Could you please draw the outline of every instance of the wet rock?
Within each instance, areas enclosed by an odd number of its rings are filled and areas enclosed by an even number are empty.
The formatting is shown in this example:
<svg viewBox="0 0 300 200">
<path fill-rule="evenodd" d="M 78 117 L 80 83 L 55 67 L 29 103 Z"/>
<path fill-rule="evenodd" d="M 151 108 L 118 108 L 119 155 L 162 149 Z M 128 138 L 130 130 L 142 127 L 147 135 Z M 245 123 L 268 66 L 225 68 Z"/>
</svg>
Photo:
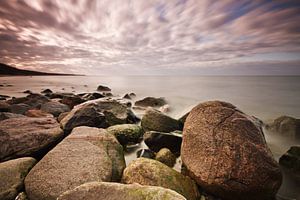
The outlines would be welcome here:
<svg viewBox="0 0 300 200">
<path fill-rule="evenodd" d="M 126 200 L 186 200 L 183 196 L 179 194 L 174 191 L 160 187 L 152 186 L 144 186 L 137 184 L 123 184 L 117 183 L 95 182 L 90 182 L 77 187 L 62 194 L 57 200 L 75 200 L 73 199 L 80 200 L 121 200 L 119 199 Z"/>
<path fill-rule="evenodd" d="M 144 130 L 147 131 L 152 131 L 167 132 L 171 132 L 177 130 L 182 130 L 182 124 L 178 121 L 162 113 L 161 112 L 151 108 L 150 108 L 148 109 L 147 109 L 143 117 L 142 118 L 141 124 Z"/>
<path fill-rule="evenodd" d="M 38 118 L 53 118 L 53 115 L 48 113 L 41 110 L 37 110 L 33 109 L 34 110 L 30 110 L 26 111 L 25 116 L 29 117 Z"/>
<path fill-rule="evenodd" d="M 158 186 L 170 189 L 175 191 L 184 196 L 189 200 L 194 200 L 198 199 L 200 195 L 197 187 L 193 180 L 188 177 L 183 175 L 162 163 L 158 161 L 151 159 L 143 158 L 139 158 L 133 161 L 125 168 L 122 179 L 122 182 L 127 184 L 138 183 L 142 185 Z"/>
<path fill-rule="evenodd" d="M 110 92 L 111 90 L 109 87 L 101 85 L 100 84 L 97 88 L 97 91 L 106 92 Z"/>
<path fill-rule="evenodd" d="M 39 94 L 29 94 L 28 96 L 24 97 L 17 98 L 13 98 L 9 100 L 7 100 L 7 103 L 12 104 L 27 104 L 31 109 L 34 108 L 40 108 L 42 104 L 43 104 L 50 101 L 46 96 Z"/>
<path fill-rule="evenodd" d="M 0 101 L 0 112 L 10 112 L 10 105 L 7 103 L 3 101 Z"/>
<path fill-rule="evenodd" d="M 23 90 L 23 93 L 30 94 L 34 93 L 33 92 L 29 90 L 25 90 L 24 92 Z"/>
<path fill-rule="evenodd" d="M 160 107 L 165 105 L 166 104 L 167 104 L 166 100 L 163 98 L 147 97 L 141 100 L 139 100 L 135 102 L 135 106 L 148 107 L 148 106 L 151 107 Z"/>
<path fill-rule="evenodd" d="M 36 164 L 36 160 L 33 158 L 29 157 L 25 157 L 23 158 L 15 159 L 0 163 L 0 199 L 3 200 L 12 200 L 16 198 L 18 194 L 24 187 L 24 180 L 27 174 L 32 167 Z"/>
<path fill-rule="evenodd" d="M 17 114 L 24 114 L 29 110 L 31 109 L 31 106 L 28 105 L 23 103 L 18 103 L 20 104 L 14 104 L 9 107 L 10 108 L 10 112 Z"/>
<path fill-rule="evenodd" d="M 12 113 L 8 112 L 0 112 L 0 121 L 12 118 L 19 118 L 26 117 L 26 116 L 19 114 Z"/>
<path fill-rule="evenodd" d="M 152 151 L 157 152 L 161 149 L 164 148 L 168 148 L 173 153 L 177 156 L 181 155 L 180 154 L 181 145 L 182 141 L 182 136 L 180 133 L 182 132 L 176 132 L 166 133 L 153 131 L 149 131 L 144 134 L 144 141 L 145 143 Z"/>
<path fill-rule="evenodd" d="M 41 108 L 42 111 L 49 113 L 55 116 L 56 117 L 58 117 L 61 113 L 65 112 L 69 112 L 70 110 L 70 108 L 66 105 L 58 102 L 52 101 L 50 102 L 48 102 L 42 105 Z"/>
<path fill-rule="evenodd" d="M 166 148 L 162 148 L 157 154 L 156 153 L 155 160 L 160 161 L 162 163 L 163 163 L 172 168 L 175 165 L 176 161 L 176 157 L 170 150 Z"/>
<path fill-rule="evenodd" d="M 81 96 L 75 95 L 66 95 L 62 97 L 61 103 L 68 105 L 71 109 L 75 106 L 80 104 L 84 102 L 85 100 L 80 97 Z"/>
<path fill-rule="evenodd" d="M 42 90 L 41 93 L 46 94 L 54 93 L 53 92 L 53 91 L 49 89 L 44 89 L 46 90 Z"/>
<path fill-rule="evenodd" d="M 0 93 L 0 100 L 6 100 L 6 99 L 11 97 L 6 95 L 1 95 Z"/>
<path fill-rule="evenodd" d="M 294 139 L 300 139 L 300 119 L 292 118 L 294 117 L 285 116 L 281 116 L 273 121 L 272 123 L 266 125 L 266 128 L 271 131 L 277 133 L 281 134 L 280 135 Z"/>
<path fill-rule="evenodd" d="M 43 157 L 27 176 L 25 182 L 26 193 L 30 200 L 54 200 L 62 193 L 84 183 L 94 181 L 106 182 L 113 181 L 119 181 L 122 175 L 123 170 L 125 166 L 125 162 L 123 153 L 123 149 L 114 136 L 108 133 L 103 129 L 88 127 L 78 127 L 73 129 L 72 133 L 68 136 L 60 143 Z"/>
<path fill-rule="evenodd" d="M 26 192 L 23 192 L 19 193 L 17 197 L 16 196 L 15 200 L 30 200 L 26 197 L 28 196 L 24 193 Z"/>
<path fill-rule="evenodd" d="M 154 152 L 149 149 L 141 149 L 136 152 L 137 158 L 144 157 L 144 158 L 148 158 L 152 159 L 155 158 L 155 152 Z"/>
<path fill-rule="evenodd" d="M 34 157 L 40 155 L 52 145 L 56 143 L 63 135 L 63 131 L 61 130 L 59 125 L 54 118 L 35 118 L 25 117 L 23 118 L 13 118 L 0 121 L 0 161 L 8 160 L 19 157 L 30 156 Z"/>
<path fill-rule="evenodd" d="M 268 148 L 261 128 L 256 125 L 251 116 L 244 114 L 231 104 L 219 101 L 208 101 L 200 104 L 192 109 L 184 124 L 183 139 L 181 150 L 181 159 L 187 170 L 188 175 L 194 179 L 203 189 L 215 195 L 225 199 L 272 199 L 281 185 L 282 177 L 278 164 L 274 159 L 271 152 Z"/>
<path fill-rule="evenodd" d="M 123 98 L 127 99 L 131 99 L 130 100 L 136 97 L 136 94 L 134 93 L 128 93 L 124 95 Z"/>
<path fill-rule="evenodd" d="M 95 93 L 84 93 L 81 97 L 86 101 L 93 100 L 105 97 L 105 95 L 102 95 L 104 94 L 93 92 Z"/>
<path fill-rule="evenodd" d="M 300 181 L 300 146 L 292 146 L 284 155 L 280 157 L 279 162 L 279 164 L 289 171 L 293 176 L 294 177 L 299 181 Z"/>
<path fill-rule="evenodd" d="M 125 146 L 129 144 L 135 144 L 140 142 L 140 138 L 143 136 L 144 132 L 141 126 L 134 124 L 122 124 L 118 125 L 110 126 L 107 130 L 109 133 L 114 135 L 120 143 L 121 145 Z"/>
<path fill-rule="evenodd" d="M 113 100 L 104 100 L 98 99 L 100 100 L 89 101 L 78 106 L 73 109 L 61 122 L 61 124 L 64 130 L 69 131 L 78 126 L 86 126 L 102 128 L 106 128 L 110 126 L 118 124 L 135 123 L 139 120 L 137 118 L 130 109 L 118 102 Z"/>
</svg>

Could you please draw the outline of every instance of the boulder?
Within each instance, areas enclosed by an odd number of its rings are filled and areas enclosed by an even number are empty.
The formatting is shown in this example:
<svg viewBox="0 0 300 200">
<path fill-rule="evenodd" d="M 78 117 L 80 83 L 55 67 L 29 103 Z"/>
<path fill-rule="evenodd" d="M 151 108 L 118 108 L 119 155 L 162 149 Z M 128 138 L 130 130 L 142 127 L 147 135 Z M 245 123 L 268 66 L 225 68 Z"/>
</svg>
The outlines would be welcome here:
<svg viewBox="0 0 300 200">
<path fill-rule="evenodd" d="M 54 93 L 53 92 L 53 91 L 49 89 L 45 89 L 41 91 L 41 93 L 46 94 Z"/>
<path fill-rule="evenodd" d="M 287 171 L 291 173 L 296 180 L 300 181 L 300 146 L 292 146 L 284 155 L 280 157 L 279 162 L 280 165 L 284 167 Z"/>
<path fill-rule="evenodd" d="M 26 116 L 19 114 L 12 113 L 8 112 L 0 112 L 0 121 L 7 119 L 14 118 L 19 118 L 26 117 Z"/>
<path fill-rule="evenodd" d="M 23 117 L 21 118 L 13 118 L 0 121 L 0 161 L 7 160 L 19 157 L 30 156 L 38 156 L 42 154 L 46 151 L 60 139 L 62 138 L 64 132 L 60 129 L 60 125 L 52 118 L 37 118 Z"/>
<path fill-rule="evenodd" d="M 102 128 L 106 128 L 110 126 L 118 124 L 135 123 L 139 120 L 137 118 L 130 109 L 118 102 L 113 100 L 99 100 L 89 101 L 79 105 L 74 108 L 67 116 L 62 119 L 61 124 L 64 130 L 68 132 L 72 130 L 74 127 L 81 126 L 86 126 Z"/>
<path fill-rule="evenodd" d="M 0 199 L 3 200 L 12 200 L 16 198 L 18 194 L 24 187 L 24 180 L 27 174 L 32 167 L 36 164 L 36 160 L 33 158 L 29 157 L 25 157 L 23 158 L 15 159 L 0 163 Z"/>
<path fill-rule="evenodd" d="M 144 157 L 144 158 L 148 158 L 152 159 L 155 158 L 155 152 L 154 152 L 149 149 L 141 149 L 136 152 L 137 158 Z"/>
<path fill-rule="evenodd" d="M 179 121 L 168 116 L 155 109 L 150 108 L 148 109 L 147 109 L 143 117 L 142 118 L 141 124 L 144 130 L 147 131 L 152 131 L 167 132 L 171 132 L 177 130 L 182 130 L 182 125 Z"/>
<path fill-rule="evenodd" d="M 63 118 L 67 116 L 69 113 L 70 112 L 65 112 L 61 113 L 57 118 L 57 121 L 60 122 L 61 122 Z"/>
<path fill-rule="evenodd" d="M 48 102 L 42 105 L 41 108 L 42 111 L 49 113 L 56 117 L 58 117 L 61 113 L 65 112 L 69 112 L 70 110 L 70 108 L 65 104 L 60 103 L 60 102 L 59 102 L 52 101 Z"/>
<path fill-rule="evenodd" d="M 167 165 L 168 166 L 172 168 L 175 165 L 176 161 L 176 157 L 170 150 L 166 148 L 161 148 L 163 149 L 159 149 L 161 150 L 156 154 L 155 159 L 156 160 Z"/>
<path fill-rule="evenodd" d="M 161 97 L 161 98 L 150 97 L 146 97 L 146 98 L 139 100 L 135 102 L 135 106 L 148 107 L 159 107 L 163 106 L 167 103 L 165 99 Z"/>
<path fill-rule="evenodd" d="M 185 198 L 174 191 L 160 187 L 152 186 L 144 186 L 137 184 L 122 184 L 118 183 L 96 182 L 90 182 L 77 187 L 62 194 L 57 200 L 106 200 L 121 200 L 119 199 L 126 200 L 185 200 Z"/>
<path fill-rule="evenodd" d="M 0 112 L 10 112 L 10 105 L 4 101 L 0 101 Z"/>
<path fill-rule="evenodd" d="M 118 142 L 115 137 L 108 133 L 107 133 L 105 129 L 101 129 L 90 127 L 78 127 L 73 129 L 72 133 L 68 136 L 60 143 L 43 157 L 27 176 L 25 182 L 26 193 L 30 200 L 54 200 L 62 193 L 84 183 L 94 181 L 103 181 L 107 182 L 120 180 L 125 164 L 122 146 Z"/>
<path fill-rule="evenodd" d="M 282 176 L 278 164 L 274 159 L 266 143 L 261 127 L 258 127 L 251 116 L 244 114 L 231 104 L 219 101 L 209 101 L 200 104 L 192 109 L 186 120 L 184 125 L 183 138 L 181 150 L 181 158 L 184 165 L 189 176 L 193 178 L 204 190 L 209 192 L 224 199 L 246 200 L 251 199 L 269 199 L 273 198 L 280 186 L 282 181 Z"/>
<path fill-rule="evenodd" d="M 10 104 L 26 104 L 32 108 L 40 108 L 41 105 L 51 100 L 48 99 L 48 98 L 43 95 L 39 94 L 29 94 L 28 96 L 24 97 L 17 98 L 13 98 L 7 101 Z"/>
<path fill-rule="evenodd" d="M 72 109 L 73 107 L 82 103 L 86 101 L 80 97 L 80 96 L 72 94 L 73 95 L 66 95 L 62 96 L 62 98 L 61 103 L 62 103 L 68 106 Z"/>
<path fill-rule="evenodd" d="M 300 119 L 292 118 L 294 117 L 285 116 L 281 116 L 273 121 L 272 123 L 266 125 L 267 130 L 269 130 L 272 132 L 274 132 L 286 137 L 293 139 L 300 139 Z"/>
<path fill-rule="evenodd" d="M 134 93 L 128 93 L 124 95 L 123 98 L 126 99 L 130 99 L 130 100 L 136 97 L 136 94 Z"/>
<path fill-rule="evenodd" d="M 176 132 L 166 133 L 153 131 L 149 131 L 144 134 L 144 141 L 145 143 L 152 151 L 157 152 L 161 149 L 164 148 L 168 148 L 173 153 L 177 156 L 181 155 L 180 154 L 181 145 L 182 141 L 182 136 L 181 132 L 177 131 Z"/>
<path fill-rule="evenodd" d="M 125 169 L 122 178 L 122 182 L 128 184 L 137 183 L 143 185 L 157 186 L 167 188 L 175 191 L 184 196 L 189 200 L 194 200 L 198 199 L 200 195 L 197 187 L 194 181 L 188 177 L 183 175 L 164 164 L 158 161 L 152 159 L 142 158 L 138 158 L 130 163 Z"/>
<path fill-rule="evenodd" d="M 31 109 L 33 110 L 30 110 L 26 111 L 25 116 L 29 117 L 38 118 L 53 118 L 53 115 L 48 113 L 41 110 Z"/>
<path fill-rule="evenodd" d="M 93 93 L 83 93 L 82 95 L 78 95 L 80 96 L 86 101 L 93 100 L 105 97 L 106 96 L 100 93 L 95 92 Z"/>
<path fill-rule="evenodd" d="M 106 92 L 110 92 L 111 90 L 109 87 L 101 85 L 100 84 L 97 88 L 97 91 Z"/>
<path fill-rule="evenodd" d="M 106 130 L 111 134 L 113 134 L 122 145 L 125 146 L 128 144 L 135 144 L 140 142 L 142 140 L 140 140 L 144 133 L 144 132 L 141 126 L 134 124 L 122 124 L 118 125 L 111 126 Z"/>
<path fill-rule="evenodd" d="M 23 103 L 18 103 L 20 104 L 14 104 L 10 106 L 10 112 L 17 114 L 22 114 L 22 115 L 26 113 L 27 111 L 31 109 L 31 106 L 28 105 Z"/>
</svg>

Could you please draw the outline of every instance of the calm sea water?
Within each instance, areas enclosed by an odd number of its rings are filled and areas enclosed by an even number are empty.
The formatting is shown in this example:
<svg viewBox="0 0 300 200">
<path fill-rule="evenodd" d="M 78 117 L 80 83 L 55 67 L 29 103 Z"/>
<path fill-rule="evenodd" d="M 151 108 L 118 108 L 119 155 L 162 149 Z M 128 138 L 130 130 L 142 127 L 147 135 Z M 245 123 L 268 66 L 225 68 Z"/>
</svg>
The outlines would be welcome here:
<svg viewBox="0 0 300 200">
<path fill-rule="evenodd" d="M 122 96 L 128 92 L 132 92 L 136 93 L 138 99 L 148 96 L 161 97 L 165 97 L 171 107 L 170 116 L 177 118 L 184 114 L 194 106 L 201 102 L 209 100 L 220 100 L 230 102 L 246 113 L 257 117 L 264 121 L 269 121 L 282 115 L 288 115 L 293 117 L 300 118 L 300 110 L 299 106 L 300 100 L 300 77 L 296 76 L 283 76 L 279 77 L 263 76 L 180 76 L 176 77 L 172 76 L 75 76 L 37 76 L 33 77 L 0 77 L 0 84 L 13 86 L 7 87 L 0 87 L 0 94 L 2 94 L 19 97 L 24 95 L 23 91 L 28 89 L 34 92 L 39 92 L 43 89 L 49 88 L 54 91 L 79 93 L 84 92 L 94 92 L 99 84 L 111 87 L 113 95 Z M 266 139 L 276 159 L 289 149 L 291 145 L 299 145 L 299 142 L 282 138 L 266 133 Z M 291 199 L 300 198 L 300 188 L 299 183 L 295 183 L 285 176 L 284 183 L 278 195 Z"/>
</svg>

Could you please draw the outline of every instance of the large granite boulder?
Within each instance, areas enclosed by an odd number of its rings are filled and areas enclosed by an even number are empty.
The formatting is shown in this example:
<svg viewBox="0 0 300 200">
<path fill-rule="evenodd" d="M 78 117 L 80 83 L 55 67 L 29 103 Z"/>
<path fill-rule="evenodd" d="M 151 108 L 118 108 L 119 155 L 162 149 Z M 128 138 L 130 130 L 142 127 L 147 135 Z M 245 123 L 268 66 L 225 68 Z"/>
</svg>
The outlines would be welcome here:
<svg viewBox="0 0 300 200">
<path fill-rule="evenodd" d="M 65 112 L 69 112 L 70 110 L 70 108 L 66 105 L 59 102 L 51 101 L 52 102 L 48 102 L 42 105 L 41 108 L 42 111 L 49 113 L 55 116 L 56 117 L 58 117 L 61 113 Z"/>
<path fill-rule="evenodd" d="M 70 108 L 72 109 L 73 107 L 82 103 L 86 101 L 85 100 L 79 96 L 78 95 L 70 94 L 63 94 L 62 92 L 62 98 L 61 103 L 65 104 L 66 105 Z M 55 92 L 52 96 L 53 97 L 55 96 Z"/>
<path fill-rule="evenodd" d="M 168 133 L 159 132 L 155 131 L 149 131 L 144 134 L 144 141 L 145 143 L 152 151 L 157 152 L 161 149 L 163 148 L 167 148 L 171 150 L 171 152 L 178 156 L 180 155 L 180 151 L 182 142 L 182 136 L 181 132 L 177 131 Z"/>
<path fill-rule="evenodd" d="M 285 168 L 289 173 L 291 173 L 296 180 L 300 181 L 300 146 L 292 146 L 285 154 L 281 156 L 279 160 L 279 164 Z"/>
<path fill-rule="evenodd" d="M 107 182 L 120 180 L 125 164 L 123 149 L 114 136 L 105 131 L 107 130 L 90 127 L 78 127 L 73 129 L 72 133 L 68 136 L 60 143 L 43 157 L 41 161 L 30 171 L 25 180 L 25 184 L 26 192 L 30 200 L 54 200 L 62 193 L 84 183 L 94 181 L 103 181 Z"/>
<path fill-rule="evenodd" d="M 22 114 L 22 115 L 26 113 L 27 111 L 31 109 L 31 106 L 27 105 L 29 104 L 20 103 L 18 104 L 14 104 L 10 105 L 10 112 L 17 114 Z"/>
<path fill-rule="evenodd" d="M 27 117 L 25 115 L 12 113 L 8 112 L 0 112 L 0 121 L 12 118 L 20 118 Z"/>
<path fill-rule="evenodd" d="M 266 125 L 267 130 L 272 131 L 270 132 L 276 133 L 282 136 L 293 139 L 300 139 L 300 119 L 293 118 L 293 117 L 286 116 L 282 116 L 277 118 L 273 121 L 273 122 Z"/>
<path fill-rule="evenodd" d="M 25 157 L 23 158 L 15 159 L 0 163 L 0 199 L 3 200 L 11 200 L 15 199 L 18 194 L 24 187 L 24 180 L 27 174 L 32 167 L 36 164 L 36 160 L 33 158 L 29 157 Z"/>
<path fill-rule="evenodd" d="M 151 107 L 159 107 L 163 106 L 167 103 L 165 99 L 161 97 L 160 98 L 150 97 L 146 97 L 146 98 L 139 100 L 135 102 L 135 106 L 148 107 L 148 106 Z"/>
<path fill-rule="evenodd" d="M 194 181 L 188 177 L 181 174 L 173 169 L 162 163 L 158 161 L 152 159 L 144 158 L 139 158 L 131 162 L 128 167 L 125 168 L 121 182 L 129 184 L 136 183 L 143 185 L 159 186 L 173 190 L 184 196 L 189 200 L 197 200 L 200 195 L 197 187 Z"/>
<path fill-rule="evenodd" d="M 245 200 L 250 199 L 272 199 L 281 185 L 282 177 L 278 163 L 274 160 L 272 154 L 268 148 L 261 128 L 257 126 L 254 119 L 238 110 L 235 106 L 225 102 L 215 101 L 210 101 L 200 104 L 192 109 L 184 124 L 183 139 L 181 151 L 181 158 L 189 176 L 193 178 L 203 189 L 213 194 L 226 199 L 241 199 Z"/>
<path fill-rule="evenodd" d="M 185 198 L 179 194 L 172 190 L 160 187 L 152 186 L 144 186 L 137 184 L 122 184 L 118 183 L 96 182 L 90 182 L 77 187 L 62 194 L 57 200 L 117 200 L 121 200 L 119 199 L 126 200 L 185 200 Z"/>
<path fill-rule="evenodd" d="M 113 100 L 103 100 L 95 100 L 86 102 L 77 106 L 66 116 L 62 119 L 61 124 L 64 130 L 71 131 L 74 127 L 81 126 L 86 126 L 102 128 L 106 128 L 113 125 L 120 124 L 133 123 L 137 122 L 137 118 L 130 109 L 118 102 Z"/>
<path fill-rule="evenodd" d="M 122 124 L 118 125 L 110 126 L 107 130 L 109 133 L 113 134 L 122 145 L 125 146 L 128 144 L 135 144 L 139 142 L 140 142 L 140 138 L 143 136 L 144 132 L 141 126 L 134 124 Z"/>
<path fill-rule="evenodd" d="M 177 130 L 182 130 L 182 125 L 179 121 L 168 116 L 159 111 L 152 108 L 148 108 L 150 109 L 147 109 L 143 117 L 142 118 L 141 124 L 144 130 L 147 131 L 152 131 L 167 132 L 171 132 Z"/>
<path fill-rule="evenodd" d="M 39 156 L 47 151 L 49 147 L 50 147 L 63 137 L 63 132 L 60 127 L 56 120 L 52 118 L 37 118 L 23 117 L 21 118 L 12 118 L 0 121 L 0 161 L 2 161 L 20 157 L 28 156 L 32 156 L 34 157 Z"/>
<path fill-rule="evenodd" d="M 29 95 L 25 97 L 13 98 L 7 101 L 7 103 L 12 104 L 27 104 L 31 109 L 34 108 L 40 108 L 41 105 L 50 101 L 48 98 L 43 95 L 39 94 L 29 94 Z"/>
</svg>

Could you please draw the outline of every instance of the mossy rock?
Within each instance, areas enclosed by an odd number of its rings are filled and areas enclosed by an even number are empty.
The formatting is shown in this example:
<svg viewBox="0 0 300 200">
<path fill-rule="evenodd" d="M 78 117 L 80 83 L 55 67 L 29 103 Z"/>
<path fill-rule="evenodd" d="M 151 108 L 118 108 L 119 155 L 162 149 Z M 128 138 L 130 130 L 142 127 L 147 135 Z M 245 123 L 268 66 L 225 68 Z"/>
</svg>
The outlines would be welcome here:
<svg viewBox="0 0 300 200">
<path fill-rule="evenodd" d="M 133 124 L 123 124 L 119 125 L 115 125 L 108 128 L 107 129 L 108 133 L 113 134 L 122 145 L 125 146 L 128 144 L 135 144 L 139 142 L 141 137 L 143 136 L 144 132 L 141 126 Z"/>
<path fill-rule="evenodd" d="M 159 186 L 173 190 L 184 196 L 189 200 L 194 200 L 198 199 L 200 195 L 197 187 L 194 181 L 188 177 L 181 174 L 173 169 L 162 163 L 158 161 L 150 159 L 144 158 L 139 158 L 131 162 L 127 168 L 126 167 L 123 173 L 122 182 L 128 184 L 137 183 L 143 185 Z"/>
<path fill-rule="evenodd" d="M 165 164 L 170 167 L 173 167 L 176 162 L 176 157 L 170 150 L 166 148 L 162 148 L 156 155 L 155 160 L 160 161 L 160 162 Z"/>
</svg>

